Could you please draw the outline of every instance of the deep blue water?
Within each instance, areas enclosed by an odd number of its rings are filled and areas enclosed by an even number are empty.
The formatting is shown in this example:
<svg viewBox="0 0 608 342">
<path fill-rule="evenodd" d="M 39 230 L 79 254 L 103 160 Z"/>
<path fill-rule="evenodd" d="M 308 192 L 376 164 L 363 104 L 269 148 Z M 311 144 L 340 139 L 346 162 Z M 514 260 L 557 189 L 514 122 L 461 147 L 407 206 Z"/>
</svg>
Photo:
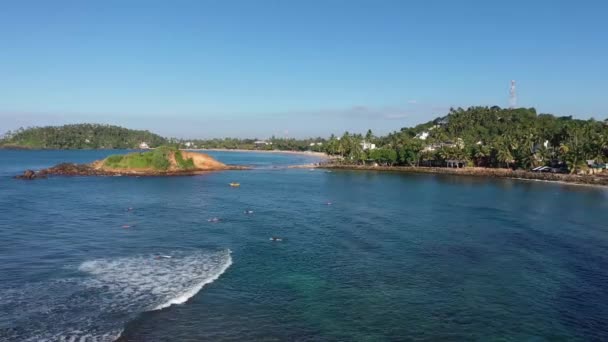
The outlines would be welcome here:
<svg viewBox="0 0 608 342">
<path fill-rule="evenodd" d="M 0 340 L 112 340 L 120 334 L 122 341 L 266 341 L 527 340 L 608 340 L 608 190 L 595 188 L 510 180 L 496 180 L 449 176 L 270 168 L 312 161 L 307 156 L 213 152 L 214 157 L 227 163 L 253 165 L 255 170 L 211 173 L 199 176 L 166 178 L 96 177 L 55 177 L 28 182 L 10 178 L 26 168 L 40 168 L 64 161 L 89 162 L 116 151 L 0 151 Z M 229 188 L 231 181 L 241 182 L 241 188 Z M 282 242 L 269 241 L 272 236 L 282 237 Z M 220 222 L 207 222 L 216 216 Z"/>
</svg>

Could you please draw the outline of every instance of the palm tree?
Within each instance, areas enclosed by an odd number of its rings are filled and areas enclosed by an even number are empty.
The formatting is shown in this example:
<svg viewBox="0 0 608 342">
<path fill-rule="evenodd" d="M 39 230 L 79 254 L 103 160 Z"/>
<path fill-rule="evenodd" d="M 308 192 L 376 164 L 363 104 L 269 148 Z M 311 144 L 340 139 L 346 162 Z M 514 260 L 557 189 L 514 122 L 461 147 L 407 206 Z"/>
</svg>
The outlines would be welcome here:
<svg viewBox="0 0 608 342">
<path fill-rule="evenodd" d="M 497 158 L 500 163 L 506 164 L 506 168 L 510 168 L 510 164 L 514 162 L 514 160 L 513 155 L 509 147 L 509 145 L 502 143 L 504 144 L 499 144 L 497 148 Z"/>
</svg>

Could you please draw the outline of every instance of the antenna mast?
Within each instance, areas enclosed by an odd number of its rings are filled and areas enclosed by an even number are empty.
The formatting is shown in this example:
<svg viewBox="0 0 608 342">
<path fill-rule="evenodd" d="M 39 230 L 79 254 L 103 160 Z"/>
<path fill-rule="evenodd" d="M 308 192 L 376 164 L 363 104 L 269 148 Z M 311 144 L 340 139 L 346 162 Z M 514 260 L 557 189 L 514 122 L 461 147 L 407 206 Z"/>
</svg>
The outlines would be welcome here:
<svg viewBox="0 0 608 342">
<path fill-rule="evenodd" d="M 514 109 L 517 105 L 516 83 L 515 81 L 516 80 L 511 80 L 510 90 L 509 93 L 510 93 L 509 100 L 509 107 L 510 109 Z"/>
</svg>

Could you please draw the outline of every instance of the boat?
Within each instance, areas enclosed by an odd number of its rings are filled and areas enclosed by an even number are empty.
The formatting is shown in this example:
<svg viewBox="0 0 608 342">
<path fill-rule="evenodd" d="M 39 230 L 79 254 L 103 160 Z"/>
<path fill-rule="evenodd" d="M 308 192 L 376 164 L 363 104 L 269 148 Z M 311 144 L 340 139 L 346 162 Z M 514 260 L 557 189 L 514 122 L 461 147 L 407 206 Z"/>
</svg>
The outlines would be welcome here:
<svg viewBox="0 0 608 342">
<path fill-rule="evenodd" d="M 232 187 L 239 187 L 240 185 L 240 183 L 232 182 L 228 184 Z"/>
</svg>

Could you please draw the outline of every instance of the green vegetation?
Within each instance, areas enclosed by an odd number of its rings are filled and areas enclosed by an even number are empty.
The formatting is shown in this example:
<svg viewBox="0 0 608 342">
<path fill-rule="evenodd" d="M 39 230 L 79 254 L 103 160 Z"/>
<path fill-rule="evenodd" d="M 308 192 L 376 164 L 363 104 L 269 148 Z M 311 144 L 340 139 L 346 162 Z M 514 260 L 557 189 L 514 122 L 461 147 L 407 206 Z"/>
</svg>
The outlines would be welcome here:
<svg viewBox="0 0 608 342">
<path fill-rule="evenodd" d="M 265 150 L 316 151 L 340 157 L 344 164 L 371 164 L 413 166 L 446 166 L 448 161 L 473 166 L 497 168 L 527 169 L 538 166 L 549 166 L 574 172 L 588 169 L 587 161 L 592 160 L 598 165 L 608 161 L 608 121 L 578 120 L 571 117 L 557 117 L 550 114 L 537 114 L 534 108 L 505 109 L 496 106 L 451 109 L 447 115 L 414 127 L 405 128 L 378 138 L 369 130 L 365 135 L 345 133 L 340 137 L 301 139 L 278 138 L 274 137 L 263 141 L 256 139 L 233 139 L 189 140 L 167 139 L 147 131 L 131 130 L 115 126 L 87 124 L 21 129 L 15 132 L 8 132 L 0 142 L 1 147 L 51 148 L 59 149 L 76 148 L 137 148 L 141 142 L 146 142 L 151 148 L 172 142 L 174 147 L 122 157 L 114 156 L 107 159 L 106 164 L 113 167 L 151 167 L 162 171 L 169 167 L 166 151 L 175 151 L 179 148 L 207 148 Z M 181 170 L 194 167 L 192 160 L 184 160 L 181 153 L 175 153 L 176 163 Z M 361 143 L 375 144 L 376 149 Z"/>
<path fill-rule="evenodd" d="M 153 150 L 144 152 L 125 154 L 127 155 L 114 155 L 107 157 L 103 165 L 109 168 L 120 169 L 151 169 L 159 171 L 165 171 L 169 169 L 171 165 L 170 160 L 172 153 L 175 157 L 178 170 L 189 170 L 194 168 L 194 161 L 190 158 L 184 159 L 180 151 L 172 147 L 163 146 Z"/>
<path fill-rule="evenodd" d="M 184 159 L 182 154 L 179 150 L 175 152 L 175 158 L 177 165 L 180 169 L 187 170 L 196 168 L 193 161 L 192 158 Z"/>
<path fill-rule="evenodd" d="M 95 124 L 74 124 L 76 125 L 53 126 L 28 128 L 6 133 L 3 139 L 0 139 L 0 146 L 45 149 L 121 149 L 138 148 L 140 143 L 145 142 L 150 147 L 155 147 L 167 143 L 166 139 L 149 131 L 135 130 L 128 129 L 116 126 Z"/>
<path fill-rule="evenodd" d="M 587 169 L 587 160 L 594 160 L 596 164 L 608 162 L 608 121 L 584 120 L 577 120 L 570 117 L 556 117 L 550 114 L 537 114 L 534 108 L 506 109 L 495 107 L 476 107 L 453 109 L 445 116 L 411 128 L 405 128 L 382 137 L 374 137 L 370 130 L 366 135 L 344 133 L 340 138 L 332 136 L 325 146 L 328 154 L 342 157 L 343 163 L 362 164 L 373 162 L 384 165 L 425 166 L 445 166 L 447 160 L 454 160 L 473 166 L 500 168 L 527 169 L 537 166 L 551 166 L 557 168 L 568 168 L 570 172 Z M 375 144 L 380 148 L 364 150 L 362 141 Z"/>
</svg>

